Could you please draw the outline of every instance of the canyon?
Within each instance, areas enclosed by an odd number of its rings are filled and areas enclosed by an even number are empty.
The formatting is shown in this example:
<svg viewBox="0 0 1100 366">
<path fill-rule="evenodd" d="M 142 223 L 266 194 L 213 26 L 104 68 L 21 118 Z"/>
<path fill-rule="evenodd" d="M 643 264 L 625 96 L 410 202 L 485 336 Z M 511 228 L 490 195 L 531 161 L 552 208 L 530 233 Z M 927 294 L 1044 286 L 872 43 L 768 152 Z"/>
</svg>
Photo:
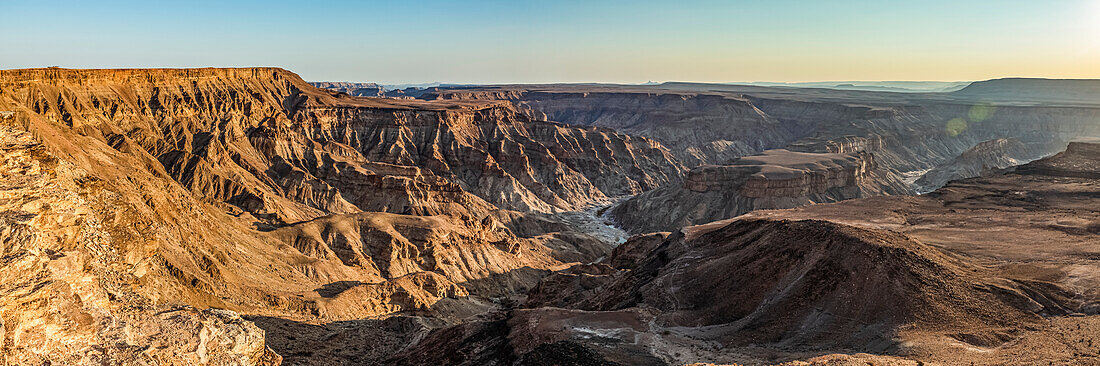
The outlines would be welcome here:
<svg viewBox="0 0 1100 366">
<path fill-rule="evenodd" d="M 940 168 L 973 148 L 972 156 L 985 149 L 979 143 L 1008 138 L 1024 146 L 984 154 L 988 168 L 1002 168 L 1061 151 L 1072 137 L 1098 135 L 1099 104 L 1079 101 L 1090 92 L 1087 80 L 1070 85 L 1081 93 L 1053 93 L 1050 80 L 993 80 L 948 93 L 903 93 L 719 84 L 674 83 L 647 86 L 581 85 L 513 85 L 443 88 L 421 97 L 428 100 L 471 100 L 508 101 L 533 119 L 552 120 L 574 125 L 607 127 L 651 138 L 670 148 L 696 181 L 665 186 L 630 199 L 610 210 L 617 224 L 632 233 L 673 230 L 678 227 L 729 218 L 758 208 L 783 208 L 879 195 L 907 194 L 932 191 L 952 179 L 974 176 L 982 171 L 980 161 L 975 168 Z M 717 171 L 745 171 L 744 166 L 762 165 L 754 161 L 771 159 L 765 151 L 783 149 L 795 154 L 849 154 L 864 162 L 864 171 L 842 188 L 803 184 L 796 187 L 781 174 L 759 173 L 756 178 L 738 183 Z M 804 162 L 793 158 L 793 165 L 769 164 L 779 170 L 806 171 Z M 688 185 L 728 187 L 706 192 L 691 189 Z M 931 171 L 931 175 L 918 183 L 914 181 Z M 1026 102 L 1040 93 L 1039 102 Z M 791 195 L 791 190 L 807 193 Z M 1027 98 L 1005 99 L 1016 95 Z"/>
<path fill-rule="evenodd" d="M 49 68 L 0 71 L 0 364 L 209 364 L 213 365 L 450 364 L 489 365 L 533 364 L 654 365 L 685 364 L 844 364 L 1100 362 L 1100 278 L 1095 181 L 1100 175 L 1100 143 L 1083 136 L 1100 136 L 1100 106 L 1089 83 L 1072 83 L 1068 93 L 1044 80 L 992 80 L 949 92 L 893 92 L 719 84 L 669 83 L 647 86 L 595 84 L 456 86 L 387 90 L 379 84 L 307 81 L 282 68 L 80 70 Z"/>
<path fill-rule="evenodd" d="M 783 210 L 760 210 L 734 218 L 667 232 L 636 235 L 597 263 L 574 266 L 544 278 L 523 301 L 493 318 L 437 330 L 412 349 L 397 356 L 397 364 L 597 364 L 601 365 L 736 364 L 890 365 L 909 364 L 1089 364 L 1100 362 L 1097 334 L 1100 309 L 1098 254 L 1095 170 L 1100 168 L 1100 143 L 1073 141 L 1065 152 L 998 174 L 953 182 L 930 194 L 918 196 L 882 196 Z M 462 350 L 462 359 L 438 350 Z"/>
<path fill-rule="evenodd" d="M 492 298 L 532 286 L 540 275 L 572 261 L 591 261 L 611 250 L 608 244 L 564 224 L 551 215 L 649 189 L 678 178 L 681 167 L 659 143 L 608 131 L 531 121 L 501 103 L 401 102 L 348 98 L 311 87 L 292 73 L 279 69 L 95 70 L 33 69 L 0 72 L 0 110 L 5 110 L 4 149 L 4 275 L 11 279 L 3 290 L 4 363 L 163 363 L 175 354 L 195 354 L 200 363 L 248 364 L 277 362 L 278 356 L 263 346 L 263 332 L 236 313 L 333 322 L 409 311 L 455 320 L 493 306 Z M 140 351 L 175 338 L 187 326 L 205 329 L 173 343 L 180 351 L 157 346 L 155 352 Z M 117 332 L 149 334 L 114 342 Z M 160 314 L 184 305 L 186 316 Z M 210 308 L 223 309 L 228 315 L 201 313 Z"/>
</svg>

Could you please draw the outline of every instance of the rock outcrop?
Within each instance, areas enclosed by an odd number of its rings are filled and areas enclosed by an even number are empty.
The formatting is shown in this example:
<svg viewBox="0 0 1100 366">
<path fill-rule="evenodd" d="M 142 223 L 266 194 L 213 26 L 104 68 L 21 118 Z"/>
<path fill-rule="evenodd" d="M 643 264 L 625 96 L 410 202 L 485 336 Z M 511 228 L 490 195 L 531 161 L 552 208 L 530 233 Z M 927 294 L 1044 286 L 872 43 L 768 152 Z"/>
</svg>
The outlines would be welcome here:
<svg viewBox="0 0 1100 366">
<path fill-rule="evenodd" d="M 838 350 L 923 356 L 904 340 L 913 334 L 933 333 L 978 342 L 1002 342 L 1001 328 L 1016 326 L 1040 326 L 1045 316 L 1064 316 L 1080 305 L 1073 292 L 1048 282 L 1006 278 L 999 272 L 939 250 L 901 234 L 814 220 L 738 220 L 673 234 L 661 240 L 642 236 L 623 245 L 646 253 L 645 259 L 616 269 L 602 264 L 617 261 L 613 256 L 597 265 L 582 266 L 545 278 L 525 305 L 495 320 L 475 322 L 433 332 L 420 343 L 395 358 L 398 364 L 438 363 L 475 364 L 507 364 L 521 360 L 554 363 L 578 362 L 605 365 L 670 365 L 697 362 L 777 363 L 795 357 L 803 350 Z M 761 347 L 792 352 L 786 357 L 777 352 L 761 358 L 750 351 Z M 494 350 L 486 353 L 465 353 L 461 360 L 448 350 Z M 842 360 L 850 357 L 836 355 L 825 358 Z M 905 361 L 894 357 L 880 357 L 885 360 Z"/>
<path fill-rule="evenodd" d="M 1093 179 L 1100 179 L 1100 138 L 1079 138 L 1069 143 L 1065 151 L 1050 157 L 1042 159 L 1024 165 L 1014 170 L 1017 174 L 1038 175 Z"/>
<path fill-rule="evenodd" d="M 672 231 L 680 227 L 734 217 L 753 210 L 791 208 L 804 205 L 886 194 L 904 194 L 908 190 L 897 177 L 877 167 L 872 153 L 864 151 L 849 153 L 806 153 L 780 149 L 738 159 L 733 165 L 696 167 L 688 172 L 681 186 L 666 186 L 634 197 L 614 207 L 611 211 L 612 216 L 621 227 L 630 232 Z M 834 144 L 836 151 L 853 151 L 854 147 Z"/>
<path fill-rule="evenodd" d="M 727 165 L 737 158 L 776 148 L 813 152 L 831 151 L 824 144 L 854 143 L 856 138 L 881 147 L 876 154 L 878 165 L 896 174 L 929 169 L 949 161 L 980 142 L 1001 138 L 1016 138 L 1046 154 L 1057 152 L 1073 137 L 1096 135 L 1100 129 L 1094 122 L 1100 115 L 1095 102 L 1074 102 L 1070 108 L 1058 100 L 1031 102 L 1020 98 L 992 103 L 979 92 L 971 96 L 965 90 L 954 93 L 889 93 L 819 89 L 779 88 L 739 85 L 686 83 L 666 83 L 657 86 L 528 85 L 443 89 L 422 96 L 431 99 L 508 101 L 528 115 L 572 124 L 604 126 L 652 138 L 671 148 L 688 167 L 707 164 Z M 1071 90 L 1087 90 L 1089 81 L 1067 82 Z M 1006 90 L 1019 90 L 1012 82 L 996 87 Z M 1081 91 L 1075 98 L 1088 101 L 1088 92 Z M 1063 85 L 1055 81 L 1034 81 L 1034 84 Z M 984 83 L 976 83 L 967 89 L 981 88 Z"/>
<path fill-rule="evenodd" d="M 329 362 L 405 364 L 676 364 L 688 362 L 758 363 L 795 361 L 833 352 L 867 351 L 948 364 L 1095 360 L 1100 342 L 1097 191 L 1100 146 L 1079 140 L 1061 154 L 1000 173 L 956 181 L 925 196 L 852 198 L 907 193 L 897 173 L 940 165 L 982 141 L 1013 137 L 1042 153 L 1077 136 L 1097 134 L 1097 110 L 1091 107 L 980 103 L 957 96 L 686 85 L 650 87 L 576 86 L 431 89 L 421 99 L 360 97 L 312 86 L 286 70 L 271 68 L 163 70 L 70 70 L 51 68 L 0 72 L 0 364 L 265 364 Z M 585 220 L 621 197 L 642 194 L 610 210 L 632 231 L 668 230 L 634 237 L 613 249 L 616 236 Z M 833 355 L 809 361 L 877 359 Z"/>
<path fill-rule="evenodd" d="M 1062 154 L 1034 161 L 1005 174 L 954 181 L 935 192 L 920 196 L 883 196 L 782 210 L 766 210 L 666 233 L 636 235 L 597 263 L 574 266 L 544 278 L 515 309 L 484 320 L 438 330 L 391 360 L 401 365 L 422 362 L 478 362 L 510 364 L 522 360 L 551 363 L 586 362 L 603 365 L 649 364 L 900 364 L 1088 364 L 1100 361 L 1100 291 L 1100 265 L 1093 260 L 1100 249 L 1095 222 L 1100 218 L 1094 171 L 1100 171 L 1100 143 L 1077 140 Z M 459 359 L 451 350 L 458 350 L 465 358 Z"/>
<path fill-rule="evenodd" d="M 537 211 L 570 210 L 615 196 L 637 193 L 677 179 L 680 167 L 657 142 L 603 131 L 530 121 L 500 103 L 431 103 L 349 98 L 312 88 L 294 74 L 278 69 L 116 71 L 45 70 L 4 71 L 4 90 L 16 102 L 37 113 L 103 139 L 120 150 L 142 149 L 154 157 L 175 179 L 209 200 L 227 202 L 276 225 L 307 220 L 329 213 L 350 213 L 361 211 L 427 214 L 462 212 L 481 217 L 493 208 L 484 201 L 506 208 Z"/>
<path fill-rule="evenodd" d="M 766 149 L 782 147 L 800 137 L 804 126 L 800 124 L 785 124 L 758 109 L 748 100 L 734 96 L 713 95 L 653 90 L 638 90 L 592 87 L 560 90 L 538 88 L 455 89 L 426 94 L 422 97 L 449 100 L 511 100 L 517 108 L 533 118 L 579 125 L 611 128 L 617 131 L 651 138 L 672 149 L 676 156 L 689 167 L 706 164 L 726 164 L 739 157 L 756 153 Z"/>
<path fill-rule="evenodd" d="M 996 275 L 962 259 L 952 257 L 911 238 L 895 233 L 857 228 L 825 221 L 797 221 L 737 220 L 729 223 L 698 228 L 671 237 L 649 250 L 646 261 L 631 266 L 631 271 L 608 282 L 591 297 L 569 307 L 593 310 L 612 310 L 644 304 L 663 310 L 660 318 L 671 324 L 699 327 L 727 324 L 719 337 L 725 345 L 746 345 L 754 343 L 805 344 L 829 348 L 850 348 L 883 353 L 895 347 L 892 330 L 903 324 L 934 328 L 951 319 L 980 329 L 1039 321 L 1039 315 L 1064 315 L 1075 309 L 1071 291 L 1052 290 L 1047 284 L 1022 284 L 996 279 Z"/>
<path fill-rule="evenodd" d="M 915 181 L 915 188 L 920 192 L 929 192 L 941 187 L 949 181 L 980 176 L 999 170 L 1019 165 L 1035 159 L 1039 158 L 1035 148 L 1029 146 L 1014 138 L 989 140 L 978 144 L 949 162 L 938 166 L 928 171 Z"/>
<path fill-rule="evenodd" d="M 552 221 L 523 227 L 523 238 L 507 226 L 547 213 L 576 209 L 678 180 L 682 166 L 657 142 L 603 130 L 532 121 L 503 103 L 401 101 L 359 98 L 313 88 L 292 73 L 279 69 L 83 70 L 45 69 L 0 71 L 3 161 L 0 240 L 3 259 L 0 276 L 7 279 L 0 310 L 4 360 L 17 363 L 276 364 L 279 356 L 264 346 L 263 331 L 233 313 L 316 321 L 359 319 L 402 312 L 455 321 L 495 306 L 489 298 L 508 296 L 531 286 L 546 272 L 572 260 L 591 261 L 608 252 L 611 245 Z"/>
<path fill-rule="evenodd" d="M 311 278 L 326 285 L 315 290 L 317 296 L 313 302 L 318 316 L 327 319 L 353 319 L 415 310 L 428 313 L 437 302 L 446 299 L 461 299 L 473 295 L 485 298 L 505 296 L 531 288 L 545 272 L 562 264 L 551 257 L 551 249 L 536 240 L 516 237 L 504 226 L 490 217 L 481 221 L 443 216 L 412 216 L 381 213 L 361 213 L 353 215 L 333 215 L 275 230 L 271 234 L 310 259 L 298 267 Z"/>
<path fill-rule="evenodd" d="M 387 89 L 385 86 L 374 83 L 338 82 L 310 82 L 311 85 L 318 88 L 326 89 L 354 96 L 367 97 L 380 97 L 404 99 L 408 99 L 420 97 L 424 94 L 434 91 L 436 88 L 432 87 L 426 88 L 420 88 L 411 86 L 403 89 Z"/>
<path fill-rule="evenodd" d="M 345 93 L 352 96 L 371 97 L 382 97 L 386 96 L 386 90 L 380 85 L 376 83 L 335 82 L 310 82 L 311 85 L 315 87 Z"/>
<path fill-rule="evenodd" d="M 197 278 L 172 252 L 188 247 L 204 251 L 204 241 L 218 237 L 246 248 L 252 243 L 233 233 L 244 228 L 201 217 L 208 212 L 198 202 L 179 197 L 185 190 L 168 188 L 162 196 L 149 196 L 128 182 L 152 182 L 156 180 L 116 160 L 120 154 L 98 149 L 94 141 L 71 140 L 69 146 L 51 147 L 32 134 L 15 129 L 6 122 L 0 125 L 0 258 L 0 340 L 0 364 L 157 364 L 278 365 L 280 357 L 265 346 L 264 331 L 229 310 L 199 309 L 178 305 L 188 303 L 204 307 L 217 302 L 211 294 L 199 295 L 195 292 L 213 292 L 208 283 Z M 34 130 L 44 138 L 57 142 L 57 132 L 47 128 Z M 206 253 L 197 252 L 191 258 L 210 260 Z M 88 158 L 99 171 L 89 170 Z"/>
</svg>

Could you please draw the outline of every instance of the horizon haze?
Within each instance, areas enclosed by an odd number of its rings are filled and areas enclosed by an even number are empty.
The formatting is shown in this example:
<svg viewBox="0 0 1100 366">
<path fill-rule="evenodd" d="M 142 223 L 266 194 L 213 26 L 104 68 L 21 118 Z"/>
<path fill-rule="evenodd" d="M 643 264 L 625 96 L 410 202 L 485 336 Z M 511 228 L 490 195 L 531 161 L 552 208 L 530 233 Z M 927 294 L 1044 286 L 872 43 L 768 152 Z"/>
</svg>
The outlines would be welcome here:
<svg viewBox="0 0 1100 366">
<path fill-rule="evenodd" d="M 920 81 L 973 81 L 1009 77 L 1100 78 L 1100 1 L 1070 0 L 1048 2 L 1008 1 L 934 1 L 897 4 L 865 0 L 826 3 L 722 1 L 690 1 L 677 3 L 608 1 L 518 4 L 502 1 L 480 1 L 462 4 L 434 0 L 411 3 L 328 1 L 308 5 L 283 1 L 156 3 L 130 1 L 42 3 L 0 0 L 0 69 L 58 66 L 66 68 L 236 67 L 273 66 L 289 69 L 309 80 L 410 84 L 432 82 L 467 84 L 535 83 L 643 83 L 649 81 L 717 82 Z"/>
</svg>

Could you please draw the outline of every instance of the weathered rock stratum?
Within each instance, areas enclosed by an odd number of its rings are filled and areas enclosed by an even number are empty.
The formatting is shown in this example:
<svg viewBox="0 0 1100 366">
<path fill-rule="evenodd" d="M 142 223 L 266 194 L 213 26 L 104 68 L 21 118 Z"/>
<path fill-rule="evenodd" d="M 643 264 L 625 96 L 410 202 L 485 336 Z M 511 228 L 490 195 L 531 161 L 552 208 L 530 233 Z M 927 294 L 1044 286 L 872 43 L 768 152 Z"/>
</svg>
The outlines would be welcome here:
<svg viewBox="0 0 1100 366">
<path fill-rule="evenodd" d="M 1100 306 L 1097 220 L 1095 173 L 1100 167 L 1100 143 L 1072 142 L 1066 152 L 1022 166 L 1010 173 L 955 181 L 930 194 L 919 196 L 881 196 L 785 210 L 765 210 L 672 232 L 637 235 L 598 263 L 578 265 L 544 278 L 516 308 L 489 319 L 437 330 L 392 360 L 399 365 L 438 362 L 459 364 L 580 363 L 607 365 L 734 364 L 870 364 L 895 365 L 934 364 L 1088 364 L 1100 361 Z"/>
<path fill-rule="evenodd" d="M 926 192 L 934 190 L 941 187 L 949 181 L 974 177 L 992 173 L 994 171 L 1020 165 L 1029 161 L 1039 158 L 1036 148 L 1029 146 L 1014 138 L 985 141 L 976 145 L 949 162 L 940 165 L 923 174 L 914 184 L 917 191 Z"/>
<path fill-rule="evenodd" d="M 496 89 L 463 89 L 443 90 L 422 95 L 427 99 L 462 100 L 499 100 L 510 101 L 521 111 L 535 119 L 566 122 L 571 124 L 611 128 L 624 133 L 649 137 L 669 147 L 689 167 L 705 164 L 726 164 L 739 157 L 756 153 L 766 149 L 782 147 L 800 137 L 806 128 L 802 123 L 783 123 L 760 110 L 749 100 L 735 96 L 673 92 L 658 90 L 646 91 L 607 87 L 593 87 L 581 88 L 504 87 Z"/>
<path fill-rule="evenodd" d="M 1100 106 L 1095 101 L 1094 82 L 1083 80 L 1002 79 L 976 83 L 960 91 L 945 93 L 894 93 L 870 91 L 691 83 L 666 83 L 658 85 L 513 85 L 443 88 L 421 96 L 426 99 L 507 101 L 533 119 L 548 119 L 577 125 L 604 126 L 652 138 L 669 147 L 690 168 L 708 165 L 735 165 L 737 160 L 772 148 L 809 153 L 851 153 L 861 151 L 872 152 L 876 177 L 869 182 L 884 189 L 870 187 L 860 194 L 832 194 L 827 197 L 799 199 L 797 205 L 882 194 L 905 194 L 932 190 L 955 177 L 972 175 L 969 168 L 950 168 L 954 159 L 973 160 L 959 155 L 989 140 L 1010 139 L 1026 145 L 1028 152 L 1007 152 L 1008 157 L 1022 162 L 1060 151 L 1074 137 L 1100 135 Z M 689 190 L 670 185 L 636 198 L 614 211 L 628 231 L 671 230 L 684 225 L 726 218 L 757 208 L 793 207 L 791 203 L 754 206 L 739 196 L 695 199 Z M 657 219 L 627 217 L 634 213 L 641 217 L 657 211 Z M 917 185 L 913 182 L 930 169 L 935 171 Z M 1004 158 L 988 166 L 1001 166 L 1010 162 Z"/>
<path fill-rule="evenodd" d="M 725 165 L 740 157 L 755 154 L 767 149 L 784 148 L 801 151 L 822 152 L 822 144 L 850 138 L 876 140 L 881 147 L 875 155 L 880 166 L 897 174 L 925 170 L 944 164 L 980 142 L 1002 138 L 1015 138 L 1049 155 L 1061 150 L 1071 138 L 1097 134 L 1100 114 L 1091 80 L 1068 80 L 1002 79 L 976 83 L 964 90 L 952 93 L 904 93 L 692 83 L 667 83 L 650 86 L 607 85 L 511 85 L 442 89 L 422 96 L 428 99 L 508 101 L 529 116 L 573 124 L 603 126 L 652 138 L 671 148 L 688 167 L 707 164 Z M 1052 91 L 1057 95 L 1046 99 L 1032 97 Z M 817 145 L 808 151 L 799 146 Z"/>
<path fill-rule="evenodd" d="M 577 209 L 679 180 L 682 167 L 660 143 L 604 130 L 533 121 L 503 103 L 401 101 L 360 98 L 314 88 L 287 70 L 268 68 L 228 69 L 76 70 L 52 69 L 0 70 L 0 112 L 4 153 L 0 206 L 3 291 L 0 313 L 4 361 L 13 363 L 254 364 L 278 363 L 279 356 L 265 347 L 263 331 L 235 314 L 309 321 L 348 320 L 402 313 L 454 321 L 495 306 L 490 299 L 522 291 L 565 261 L 591 261 L 610 251 L 610 245 L 541 214 Z"/>
<path fill-rule="evenodd" d="M 850 153 L 811 153 L 776 149 L 739 159 L 731 165 L 715 166 L 706 165 L 690 169 L 681 186 L 667 186 L 638 195 L 614 207 L 610 212 L 617 223 L 629 232 L 673 231 L 680 227 L 734 217 L 757 209 L 778 209 L 878 195 L 907 193 L 907 187 L 896 177 L 876 166 L 873 153 L 861 150 Z M 850 151 L 857 149 L 850 144 L 830 144 L 837 151 Z"/>
</svg>

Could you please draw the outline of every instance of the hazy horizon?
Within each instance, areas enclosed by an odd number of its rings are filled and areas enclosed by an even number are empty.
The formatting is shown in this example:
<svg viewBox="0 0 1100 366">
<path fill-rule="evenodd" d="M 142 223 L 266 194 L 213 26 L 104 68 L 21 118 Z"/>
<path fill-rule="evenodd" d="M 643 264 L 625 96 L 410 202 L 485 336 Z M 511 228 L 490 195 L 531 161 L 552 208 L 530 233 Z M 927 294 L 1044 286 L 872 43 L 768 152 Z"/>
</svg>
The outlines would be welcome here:
<svg viewBox="0 0 1100 366">
<path fill-rule="evenodd" d="M 69 68 L 110 68 L 278 66 L 294 71 L 307 80 L 375 82 L 385 84 L 451 83 L 460 84 L 557 83 L 643 83 L 649 81 L 711 82 L 971 81 L 1010 77 L 1070 79 L 1100 79 L 1100 0 L 1028 1 L 936 1 L 902 3 L 865 0 L 834 3 L 710 1 L 693 1 L 674 4 L 618 1 L 513 4 L 499 0 L 459 4 L 439 0 L 413 3 L 329 1 L 308 4 L 274 1 L 155 3 L 130 1 L 45 3 L 9 0 L 0 2 L 0 69 L 58 66 Z"/>
</svg>

